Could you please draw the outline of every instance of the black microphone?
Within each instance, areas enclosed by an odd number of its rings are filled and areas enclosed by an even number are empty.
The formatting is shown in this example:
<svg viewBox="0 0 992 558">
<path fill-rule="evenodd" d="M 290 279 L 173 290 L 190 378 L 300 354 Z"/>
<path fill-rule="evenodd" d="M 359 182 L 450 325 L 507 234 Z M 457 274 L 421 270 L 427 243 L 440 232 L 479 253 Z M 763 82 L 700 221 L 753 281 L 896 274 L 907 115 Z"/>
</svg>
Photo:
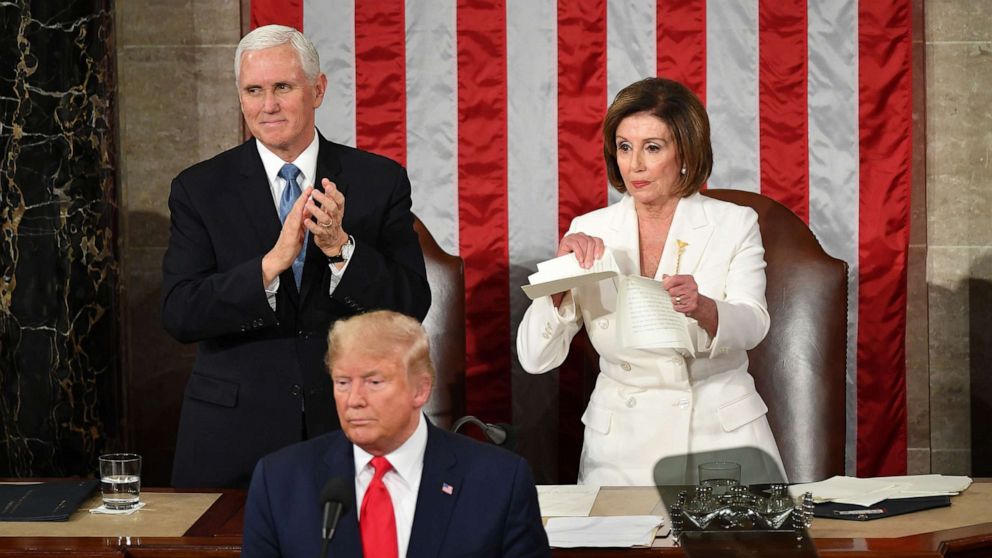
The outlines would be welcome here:
<svg viewBox="0 0 992 558">
<path fill-rule="evenodd" d="M 340 517 L 348 510 L 350 503 L 354 502 L 354 480 L 343 477 L 332 477 L 327 481 L 322 490 L 320 496 L 323 507 L 323 517 L 321 534 L 323 541 L 321 557 L 326 556 L 330 540 L 333 536 Z"/>
<path fill-rule="evenodd" d="M 458 432 L 461 427 L 468 423 L 478 426 L 489 441 L 495 445 L 507 447 L 512 450 L 515 444 L 515 441 L 512 435 L 512 427 L 507 424 L 496 424 L 486 423 L 473 416 L 466 416 L 457 420 L 453 425 L 451 429 L 452 432 Z"/>
</svg>

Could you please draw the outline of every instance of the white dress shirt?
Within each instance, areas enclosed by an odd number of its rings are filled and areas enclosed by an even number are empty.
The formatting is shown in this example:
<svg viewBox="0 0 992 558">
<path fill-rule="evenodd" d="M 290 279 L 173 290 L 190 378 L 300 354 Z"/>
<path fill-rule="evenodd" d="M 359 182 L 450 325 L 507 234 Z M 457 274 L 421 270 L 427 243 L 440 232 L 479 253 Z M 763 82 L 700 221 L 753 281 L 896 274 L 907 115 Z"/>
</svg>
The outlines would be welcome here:
<svg viewBox="0 0 992 558">
<path fill-rule="evenodd" d="M 422 473 L 427 441 L 427 425 L 421 413 L 416 430 L 398 449 L 384 456 L 392 466 L 382 479 L 390 495 L 394 511 L 397 531 L 398 557 L 405 557 L 408 549 Z M 358 515 L 361 518 L 361 507 L 365 493 L 374 475 L 374 470 L 371 464 L 372 455 L 353 444 L 356 475 L 355 484 Z"/>
<path fill-rule="evenodd" d="M 278 173 L 287 162 L 275 154 L 260 142 L 256 140 L 256 146 L 261 159 L 270 188 L 275 209 L 278 213 L 282 194 L 286 187 L 286 182 Z M 313 140 L 297 158 L 289 163 L 294 165 L 301 171 L 297 181 L 302 190 L 309 186 L 315 186 L 317 160 L 319 144 L 318 139 L 319 135 L 315 129 Z M 272 282 L 264 287 L 270 307 L 275 311 L 276 305 L 276 297 L 280 284 L 280 279 L 278 275 Z M 339 270 L 336 265 L 328 264 L 331 273 L 329 294 L 333 293 L 347 266 L 347 260 Z M 307 232 L 304 242 L 308 241 L 310 232 Z"/>
</svg>

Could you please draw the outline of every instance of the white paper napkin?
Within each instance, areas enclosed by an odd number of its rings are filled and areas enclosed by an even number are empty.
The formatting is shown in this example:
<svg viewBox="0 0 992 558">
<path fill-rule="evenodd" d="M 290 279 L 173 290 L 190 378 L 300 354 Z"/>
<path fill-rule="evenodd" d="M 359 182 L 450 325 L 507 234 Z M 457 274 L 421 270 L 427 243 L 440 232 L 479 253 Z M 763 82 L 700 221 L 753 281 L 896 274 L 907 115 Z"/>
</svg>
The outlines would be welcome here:
<svg viewBox="0 0 992 558">
<path fill-rule="evenodd" d="M 91 508 L 88 512 L 95 514 L 120 515 L 130 515 L 136 512 L 145 506 L 145 502 L 139 502 L 137 505 L 130 509 L 122 510 L 106 508 L 103 504 L 96 508 Z"/>
</svg>

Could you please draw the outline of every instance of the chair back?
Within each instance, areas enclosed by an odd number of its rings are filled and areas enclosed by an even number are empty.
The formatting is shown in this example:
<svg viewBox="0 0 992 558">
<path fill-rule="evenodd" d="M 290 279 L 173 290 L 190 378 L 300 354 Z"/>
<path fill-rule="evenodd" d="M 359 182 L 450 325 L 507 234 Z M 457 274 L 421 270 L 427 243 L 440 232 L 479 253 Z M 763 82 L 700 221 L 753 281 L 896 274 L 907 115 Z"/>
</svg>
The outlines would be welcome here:
<svg viewBox="0 0 992 558">
<path fill-rule="evenodd" d="M 710 189 L 703 193 L 708 197 L 750 207 L 756 211 L 765 251 L 767 287 L 766 296 L 770 322 L 769 332 L 761 344 L 749 352 L 750 371 L 769 410 L 767 417 L 779 447 L 789 482 L 813 482 L 845 473 L 845 418 L 848 272 L 846 263 L 827 254 L 805 223 L 791 211 L 771 198 L 755 193 L 725 189 Z"/>
<path fill-rule="evenodd" d="M 435 425 L 446 430 L 450 428 L 455 417 L 463 416 L 465 405 L 465 383 L 464 268 L 462 258 L 447 253 L 440 247 L 421 221 L 415 217 L 414 228 L 418 235 L 424 258 L 432 300 L 429 312 L 422 323 L 429 336 L 431 357 L 436 374 L 433 390 L 424 411 Z"/>
</svg>

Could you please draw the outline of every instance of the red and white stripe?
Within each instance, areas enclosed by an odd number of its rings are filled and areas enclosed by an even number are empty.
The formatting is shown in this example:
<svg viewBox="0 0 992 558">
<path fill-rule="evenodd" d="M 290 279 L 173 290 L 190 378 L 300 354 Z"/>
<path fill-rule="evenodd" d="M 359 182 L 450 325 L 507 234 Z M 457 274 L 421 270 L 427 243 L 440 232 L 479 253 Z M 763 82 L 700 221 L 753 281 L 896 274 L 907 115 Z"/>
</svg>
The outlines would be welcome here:
<svg viewBox="0 0 992 558">
<path fill-rule="evenodd" d="M 573 217 L 617 199 L 606 183 L 599 127 L 608 103 L 620 88 L 650 74 L 682 80 L 704 100 L 710 113 L 716 162 L 708 187 L 758 191 L 779 200 L 807 222 L 828 251 L 851 264 L 849 315 L 848 471 L 860 475 L 900 474 L 906 466 L 906 417 L 904 343 L 911 152 L 910 1 L 832 0 L 467 0 L 252 0 L 252 26 L 276 22 L 300 27 L 316 42 L 330 86 L 317 118 L 321 131 L 332 139 L 390 156 L 408 166 L 414 189 L 414 209 L 446 250 L 464 257 L 466 265 L 468 410 L 491 419 L 531 423 L 542 410 L 510 406 L 513 334 L 527 302 L 518 290 L 537 262 L 553 255 L 559 236 Z M 572 396 L 565 376 L 558 382 L 562 397 Z M 558 397 L 550 386 L 548 409 Z"/>
</svg>

